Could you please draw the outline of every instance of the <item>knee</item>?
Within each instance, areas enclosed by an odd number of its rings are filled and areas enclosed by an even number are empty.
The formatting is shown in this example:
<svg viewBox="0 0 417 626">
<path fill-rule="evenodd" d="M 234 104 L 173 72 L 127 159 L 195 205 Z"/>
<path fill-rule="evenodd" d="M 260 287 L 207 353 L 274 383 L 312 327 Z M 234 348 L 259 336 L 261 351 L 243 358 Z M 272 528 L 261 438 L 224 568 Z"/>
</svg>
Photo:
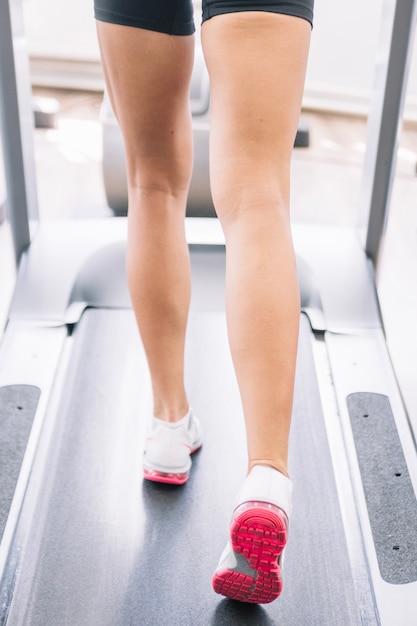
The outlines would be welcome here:
<svg viewBox="0 0 417 626">
<path fill-rule="evenodd" d="M 191 132 L 188 128 L 184 129 L 184 133 L 171 131 L 167 128 L 156 131 L 152 127 L 147 131 L 138 132 L 129 139 L 125 139 L 127 174 L 129 188 L 131 193 L 162 194 L 175 197 L 187 192 L 191 176 L 193 155 Z"/>
<path fill-rule="evenodd" d="M 226 231 L 237 225 L 248 222 L 252 222 L 261 225 L 283 220 L 286 222 L 289 220 L 289 202 L 279 185 L 257 184 L 251 185 L 242 185 L 238 187 L 229 186 L 222 189 L 218 189 L 213 192 L 213 200 L 217 214 L 224 230 Z"/>
<path fill-rule="evenodd" d="M 188 162 L 184 160 L 174 160 L 162 158 L 163 159 L 153 159 L 141 160 L 128 164 L 127 172 L 128 176 L 129 200 L 130 204 L 140 205 L 152 203 L 171 205 L 180 202 L 185 204 L 191 175 L 191 168 Z"/>
</svg>

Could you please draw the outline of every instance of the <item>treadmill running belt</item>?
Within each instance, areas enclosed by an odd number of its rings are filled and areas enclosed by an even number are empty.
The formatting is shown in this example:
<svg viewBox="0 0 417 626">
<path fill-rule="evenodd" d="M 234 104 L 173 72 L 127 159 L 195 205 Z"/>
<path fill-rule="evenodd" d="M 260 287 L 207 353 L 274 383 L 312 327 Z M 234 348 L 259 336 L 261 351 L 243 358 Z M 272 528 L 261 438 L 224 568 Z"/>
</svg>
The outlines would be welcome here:
<svg viewBox="0 0 417 626">
<path fill-rule="evenodd" d="M 276 602 L 265 606 L 240 604 L 218 596 L 211 590 L 211 577 L 226 540 L 234 499 L 245 474 L 245 441 L 240 402 L 228 348 L 224 312 L 191 313 L 187 345 L 187 385 L 191 402 L 204 427 L 204 446 L 194 457 L 191 479 L 183 488 L 142 481 L 142 446 L 146 420 L 151 409 L 150 387 L 144 356 L 131 310 L 89 310 L 85 312 L 75 332 L 65 394 L 54 421 L 54 432 L 36 505 L 24 508 L 21 519 L 30 524 L 7 621 L 7 626 L 58 624 L 62 626 L 151 626 L 218 625 L 353 626 L 362 622 L 349 562 L 311 352 L 311 332 L 307 319 L 302 318 L 291 446 L 291 472 L 295 484 L 294 505 L 284 571 L 284 592 Z"/>
<path fill-rule="evenodd" d="M 30 385 L 17 385 L 0 386 L 0 540 L 3 534 L 6 522 L 27 444 L 40 396 L 40 389 Z"/>
</svg>

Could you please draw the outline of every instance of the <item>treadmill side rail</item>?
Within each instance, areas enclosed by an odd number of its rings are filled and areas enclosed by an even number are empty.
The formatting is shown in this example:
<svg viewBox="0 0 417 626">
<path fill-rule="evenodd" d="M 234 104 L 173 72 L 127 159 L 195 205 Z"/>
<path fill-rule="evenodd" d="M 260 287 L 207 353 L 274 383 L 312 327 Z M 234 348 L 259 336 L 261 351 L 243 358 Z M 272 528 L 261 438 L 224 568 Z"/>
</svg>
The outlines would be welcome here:
<svg viewBox="0 0 417 626">
<path fill-rule="evenodd" d="M 417 459 L 415 443 L 390 360 L 382 330 L 376 329 L 367 333 L 346 336 L 327 332 L 325 338 L 342 431 L 345 449 L 348 456 L 349 472 L 352 478 L 363 540 L 365 548 L 377 605 L 382 625 L 401 624 L 401 626 L 414 626 L 417 612 L 417 581 L 404 584 L 394 584 L 386 582 L 381 575 L 368 506 L 349 413 L 349 399 L 359 393 L 388 398 L 393 421 L 392 427 L 396 430 L 414 495 L 410 493 L 412 499 L 417 493 Z M 386 543 L 394 550 L 396 545 L 391 536 L 395 529 L 395 522 L 390 530 L 389 522 L 385 518 L 383 530 L 378 529 L 378 541 L 381 542 L 381 532 L 386 532 Z M 382 506 L 378 516 L 403 515 L 406 510 L 390 511 Z M 385 451 L 386 464 L 396 462 L 388 447 Z M 379 488 L 375 484 L 375 491 Z"/>
</svg>

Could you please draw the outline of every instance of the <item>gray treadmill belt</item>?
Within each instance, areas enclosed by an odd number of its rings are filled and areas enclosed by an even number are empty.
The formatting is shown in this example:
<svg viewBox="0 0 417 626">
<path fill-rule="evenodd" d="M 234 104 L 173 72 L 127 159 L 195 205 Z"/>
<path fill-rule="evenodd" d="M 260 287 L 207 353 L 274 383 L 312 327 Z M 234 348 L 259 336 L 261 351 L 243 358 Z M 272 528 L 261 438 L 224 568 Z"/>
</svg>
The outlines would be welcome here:
<svg viewBox="0 0 417 626">
<path fill-rule="evenodd" d="M 40 397 L 40 389 L 34 386 L 17 384 L 0 387 L 0 539 L 2 537 L 16 486 L 33 421 Z"/>
<path fill-rule="evenodd" d="M 309 322 L 302 316 L 291 448 L 291 471 L 295 484 L 294 507 L 285 562 L 283 596 L 267 606 L 246 605 L 223 598 L 211 590 L 211 576 L 226 542 L 233 501 L 246 471 L 245 442 L 240 402 L 228 348 L 224 312 L 193 312 L 190 317 L 187 348 L 187 385 L 193 405 L 206 433 L 202 450 L 194 455 L 192 475 L 183 488 L 142 481 L 142 449 L 146 420 L 151 409 L 149 381 L 144 356 L 131 310 L 86 310 L 76 330 L 65 395 L 57 415 L 43 483 L 34 509 L 21 515 L 32 520 L 8 615 L 7 626 L 94 626 L 275 625 L 344 626 L 362 624 L 348 557 L 312 359 Z"/>
</svg>

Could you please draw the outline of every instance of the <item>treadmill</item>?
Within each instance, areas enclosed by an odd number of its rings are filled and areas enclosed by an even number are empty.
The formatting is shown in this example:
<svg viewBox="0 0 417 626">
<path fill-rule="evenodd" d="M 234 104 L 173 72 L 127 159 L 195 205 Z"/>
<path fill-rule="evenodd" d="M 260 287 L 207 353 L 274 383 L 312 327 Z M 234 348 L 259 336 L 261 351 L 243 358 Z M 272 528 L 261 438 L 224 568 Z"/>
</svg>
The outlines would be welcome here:
<svg viewBox="0 0 417 626">
<path fill-rule="evenodd" d="M 293 227 L 301 290 L 301 322 L 290 452 L 290 471 L 295 485 L 289 544 L 285 553 L 284 592 L 272 605 L 250 605 L 225 599 L 212 592 L 210 579 L 225 542 L 235 495 L 244 476 L 246 461 L 242 411 L 228 347 L 224 308 L 224 240 L 216 218 L 187 217 L 186 228 L 191 257 L 193 290 L 186 349 L 186 382 L 191 403 L 202 422 L 205 444 L 194 457 L 190 481 L 181 488 L 143 481 L 141 458 L 146 421 L 152 408 L 150 384 L 145 358 L 131 309 L 124 273 L 126 218 L 38 223 L 32 136 L 33 119 L 27 56 L 24 39 L 21 0 L 0 0 L 0 105 L 9 212 L 19 273 L 0 352 L 0 624 L 10 626 L 216 626 L 221 625 L 414 626 L 417 622 L 417 459 L 415 441 L 387 350 L 374 279 L 387 216 L 417 4 L 414 0 L 386 0 L 374 103 L 371 111 L 364 171 L 362 223 L 356 230 L 297 224 Z"/>
</svg>

